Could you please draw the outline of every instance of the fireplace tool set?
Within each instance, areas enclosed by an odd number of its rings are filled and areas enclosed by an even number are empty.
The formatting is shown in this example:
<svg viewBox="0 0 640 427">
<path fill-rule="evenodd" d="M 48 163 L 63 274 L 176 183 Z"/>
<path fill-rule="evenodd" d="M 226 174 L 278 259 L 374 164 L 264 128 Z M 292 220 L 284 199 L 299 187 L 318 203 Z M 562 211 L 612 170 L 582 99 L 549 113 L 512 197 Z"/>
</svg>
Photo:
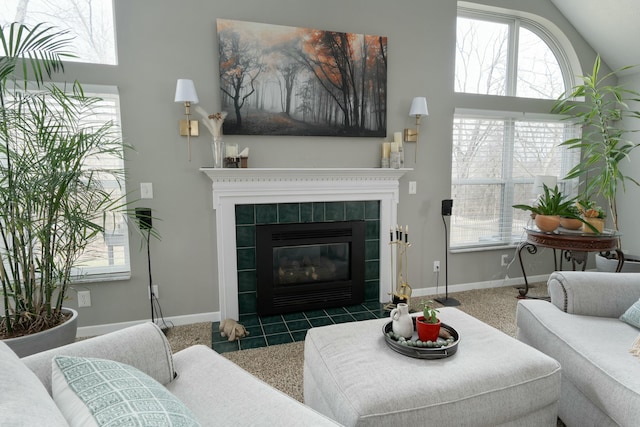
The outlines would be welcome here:
<svg viewBox="0 0 640 427">
<path fill-rule="evenodd" d="M 391 258 L 392 272 L 394 271 L 393 266 L 395 261 L 397 268 L 397 275 L 392 278 L 392 289 L 396 289 L 391 294 L 392 300 L 383 307 L 387 310 L 391 310 L 396 307 L 398 303 L 405 303 L 409 305 L 412 291 L 411 287 L 403 274 L 403 268 L 406 268 L 408 277 L 408 249 L 411 245 L 408 240 L 408 225 L 404 227 L 396 225 L 395 230 L 390 228 L 390 240 L 389 244 L 391 253 Z"/>
</svg>

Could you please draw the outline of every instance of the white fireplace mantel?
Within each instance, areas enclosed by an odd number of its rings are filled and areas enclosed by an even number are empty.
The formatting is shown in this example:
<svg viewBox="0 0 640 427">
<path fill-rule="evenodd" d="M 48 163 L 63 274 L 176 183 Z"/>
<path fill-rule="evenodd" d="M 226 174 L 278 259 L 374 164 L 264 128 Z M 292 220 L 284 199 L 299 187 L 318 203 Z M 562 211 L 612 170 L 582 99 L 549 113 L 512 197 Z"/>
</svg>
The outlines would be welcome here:
<svg viewBox="0 0 640 427">
<path fill-rule="evenodd" d="M 200 168 L 212 180 L 213 208 L 216 212 L 216 222 L 218 281 L 221 319 L 228 318 L 239 319 L 236 249 L 236 239 L 235 206 L 247 204 L 323 202 L 344 201 L 361 201 L 376 200 L 380 202 L 380 301 L 384 303 L 391 291 L 392 276 L 391 255 L 388 249 L 388 234 L 383 232 L 392 228 L 397 222 L 397 207 L 399 199 L 399 179 L 411 169 L 363 168 L 248 168 L 244 169 L 224 168 Z"/>
</svg>

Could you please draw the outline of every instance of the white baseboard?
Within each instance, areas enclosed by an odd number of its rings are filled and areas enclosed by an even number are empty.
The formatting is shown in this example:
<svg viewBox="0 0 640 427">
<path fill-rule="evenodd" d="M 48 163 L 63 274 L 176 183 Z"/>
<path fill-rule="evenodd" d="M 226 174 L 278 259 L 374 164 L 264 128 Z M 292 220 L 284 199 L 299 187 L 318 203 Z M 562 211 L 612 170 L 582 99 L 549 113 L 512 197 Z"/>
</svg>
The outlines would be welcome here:
<svg viewBox="0 0 640 427">
<path fill-rule="evenodd" d="M 150 318 L 144 320 L 132 321 L 82 327 L 78 327 L 77 334 L 78 338 L 101 335 L 119 330 L 139 324 L 149 322 Z M 220 312 L 211 312 L 207 313 L 201 313 L 169 317 L 164 318 L 165 322 L 177 326 L 203 322 L 213 322 L 220 321 Z"/>
<path fill-rule="evenodd" d="M 506 277 L 505 279 L 480 282 L 476 282 L 453 285 L 449 286 L 449 293 L 480 289 L 484 289 L 509 286 L 515 286 L 524 285 L 524 281 L 522 277 L 516 278 L 510 278 Z M 141 320 L 115 323 L 91 326 L 79 327 L 76 336 L 80 338 L 101 335 L 150 321 L 147 319 Z M 209 312 L 169 317 L 165 318 L 165 322 L 178 326 L 202 322 L 213 322 L 220 321 L 220 312 Z M 432 296 L 445 294 L 445 285 L 437 287 L 413 289 L 412 296 Z M 529 283 L 547 281 L 548 275 L 528 276 Z"/>
<path fill-rule="evenodd" d="M 479 282 L 474 282 L 454 285 L 450 285 L 448 291 L 449 293 L 473 290 L 512 286 L 524 286 L 524 280 L 522 277 L 512 278 L 505 277 L 504 279 Z M 444 284 L 437 287 L 433 287 L 414 289 L 412 291 L 412 296 L 443 296 L 446 292 L 445 286 Z M 539 275 L 535 276 L 528 276 L 527 279 L 530 284 L 544 281 L 545 283 L 548 279 L 549 275 Z"/>
</svg>

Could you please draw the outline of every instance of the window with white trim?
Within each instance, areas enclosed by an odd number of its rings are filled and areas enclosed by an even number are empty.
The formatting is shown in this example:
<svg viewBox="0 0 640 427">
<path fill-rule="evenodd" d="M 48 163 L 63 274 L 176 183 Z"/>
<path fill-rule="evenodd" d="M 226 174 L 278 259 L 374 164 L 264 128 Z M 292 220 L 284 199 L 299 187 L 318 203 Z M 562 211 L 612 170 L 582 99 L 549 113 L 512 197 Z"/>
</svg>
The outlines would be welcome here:
<svg viewBox="0 0 640 427">
<path fill-rule="evenodd" d="M 529 219 L 529 212 L 513 209 L 514 204 L 533 204 L 536 197 L 532 192 L 535 175 L 549 175 L 563 177 L 579 159 L 578 150 L 570 150 L 558 145 L 576 134 L 575 126 L 556 117 L 527 114 L 515 115 L 502 112 L 489 113 L 481 110 L 472 111 L 457 109 L 454 117 L 453 142 L 452 197 L 455 201 L 451 223 L 451 248 L 467 248 L 510 245 L 520 240 L 523 230 Z M 558 181 L 558 187 L 564 194 L 575 194 L 577 182 Z"/>
<path fill-rule="evenodd" d="M 64 59 L 70 61 L 112 65 L 117 65 L 116 52 L 113 0 L 1 0 L 0 5 L 0 25 L 4 26 L 13 22 L 17 22 L 32 27 L 38 23 L 46 23 L 60 30 L 68 30 L 74 38 L 71 44 L 72 48 L 71 52 L 77 57 Z"/>
<path fill-rule="evenodd" d="M 130 277 L 129 247 L 128 230 L 125 212 L 105 216 L 105 232 L 96 238 L 77 262 L 77 273 L 86 280 L 90 281 L 124 279 Z M 120 105 L 117 87 L 98 85 L 82 85 L 86 96 L 102 98 L 94 107 L 93 115 L 86 118 L 84 125 L 97 127 L 111 121 L 114 125 L 114 131 L 119 132 L 116 136 L 118 140 L 122 140 L 120 124 Z M 118 156 L 105 156 L 88 159 L 86 164 L 89 168 L 113 170 L 124 170 L 123 155 Z M 114 201 L 119 199 L 124 203 L 126 191 L 124 179 L 117 183 L 112 175 L 104 175 L 102 182 L 103 188 L 111 192 Z M 118 148 L 121 150 L 125 148 L 121 144 Z"/>
<path fill-rule="evenodd" d="M 124 178 L 104 171 L 115 171 L 119 176 L 124 170 L 124 147 L 122 143 L 116 142 L 111 151 L 86 157 L 82 167 L 95 173 L 103 189 L 110 194 L 115 206 L 122 206 L 119 210 L 104 213 L 104 232 L 99 234 L 85 249 L 84 253 L 75 262 L 72 272 L 73 280 L 77 282 L 90 282 L 112 280 L 121 280 L 130 278 L 129 240 L 126 213 L 126 191 Z M 99 128 L 108 123 L 113 123 L 110 131 L 113 141 L 122 141 L 120 122 L 120 105 L 117 87 L 102 85 L 82 85 L 84 96 L 100 99 L 91 105 L 91 109 L 85 111 L 78 123 L 73 126 L 83 129 Z M 54 84 L 61 89 L 71 91 L 70 85 L 62 84 Z M 29 85 L 29 91 L 39 92 L 35 85 Z"/>
<path fill-rule="evenodd" d="M 564 194 L 577 195 L 577 181 L 568 182 L 561 179 L 579 160 L 578 150 L 569 150 L 559 145 L 564 141 L 576 136 L 580 129 L 556 115 L 519 111 L 500 111 L 456 108 L 452 132 L 452 178 L 451 197 L 455 200 L 450 229 L 450 245 L 452 249 L 490 248 L 514 244 L 522 239 L 524 227 L 530 218 L 528 212 L 512 209 L 513 204 L 534 204 L 536 195 L 532 194 L 533 183 L 536 175 L 554 175 L 558 177 L 558 187 Z M 457 25 L 455 87 L 456 92 L 492 96 L 537 98 L 553 101 L 572 85 L 573 77 L 567 56 L 551 32 L 530 16 L 520 13 L 511 14 L 471 8 L 469 3 L 459 2 Z"/>
<path fill-rule="evenodd" d="M 548 31 L 531 19 L 474 11 L 464 8 L 459 8 L 457 21 L 455 87 L 456 92 L 466 93 L 548 99 L 557 99 L 571 84 L 571 74 L 559 44 Z"/>
</svg>

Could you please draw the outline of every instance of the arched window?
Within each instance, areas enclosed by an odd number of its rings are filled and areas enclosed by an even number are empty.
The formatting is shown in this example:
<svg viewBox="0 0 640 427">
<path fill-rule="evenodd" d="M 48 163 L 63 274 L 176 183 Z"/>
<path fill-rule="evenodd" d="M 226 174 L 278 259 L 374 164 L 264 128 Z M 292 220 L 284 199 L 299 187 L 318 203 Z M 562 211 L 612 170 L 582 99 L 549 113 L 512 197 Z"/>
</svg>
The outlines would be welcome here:
<svg viewBox="0 0 640 427">
<path fill-rule="evenodd" d="M 557 177 L 559 189 L 568 195 L 577 192 L 577 182 L 562 180 L 579 159 L 579 153 L 559 145 L 564 141 L 575 136 L 578 130 L 570 123 L 553 114 L 540 114 L 540 101 L 536 101 L 538 111 L 526 111 L 527 104 L 513 98 L 534 98 L 548 101 L 550 112 L 553 101 L 573 85 L 574 75 L 571 65 L 577 64 L 577 57 L 566 39 L 554 25 L 543 19 L 520 12 L 510 12 L 459 2 L 457 23 L 455 89 L 459 94 L 452 130 L 452 178 L 451 195 L 454 200 L 450 240 L 452 250 L 482 249 L 512 245 L 521 239 L 529 218 L 528 212 L 513 210 L 512 204 L 531 204 L 535 198 L 532 189 L 536 175 L 553 175 Z M 506 98 L 499 103 L 499 111 L 490 109 L 495 103 L 495 96 Z M 517 108 L 511 111 L 507 108 L 512 99 Z M 486 102 L 477 103 L 478 95 L 487 97 Z M 472 98 L 475 109 L 463 104 Z M 468 98 L 463 94 L 474 94 Z"/>
<path fill-rule="evenodd" d="M 571 86 L 574 78 L 566 56 L 560 42 L 554 37 L 553 33 L 532 19 L 482 11 L 472 10 L 460 6 L 457 21 L 455 87 L 456 92 L 479 94 L 549 99 L 555 99 Z"/>
<path fill-rule="evenodd" d="M 18 22 L 31 27 L 38 23 L 46 23 L 60 30 L 67 30 L 74 38 L 72 45 L 75 58 L 66 58 L 67 61 L 112 65 L 117 65 L 116 54 L 113 0 L 58 0 L 54 1 L 46 0 L 1 0 L 0 5 L 0 25 L 4 26 L 13 22 Z"/>
</svg>

